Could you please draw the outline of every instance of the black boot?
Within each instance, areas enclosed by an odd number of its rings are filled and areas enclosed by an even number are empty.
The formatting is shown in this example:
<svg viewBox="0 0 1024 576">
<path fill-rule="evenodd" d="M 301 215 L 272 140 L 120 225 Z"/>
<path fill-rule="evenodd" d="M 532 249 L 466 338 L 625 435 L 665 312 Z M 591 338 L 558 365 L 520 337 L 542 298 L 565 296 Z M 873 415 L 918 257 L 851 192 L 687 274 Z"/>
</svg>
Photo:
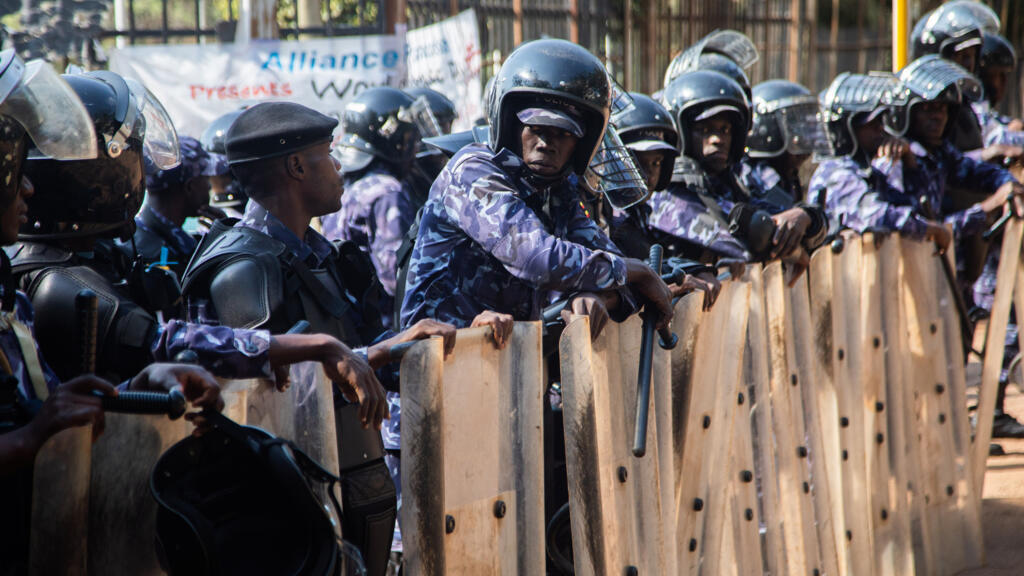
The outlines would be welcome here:
<svg viewBox="0 0 1024 576">
<path fill-rule="evenodd" d="M 1024 425 L 1007 413 L 1000 411 L 996 411 L 994 415 L 992 433 L 992 438 L 1024 438 Z"/>
</svg>

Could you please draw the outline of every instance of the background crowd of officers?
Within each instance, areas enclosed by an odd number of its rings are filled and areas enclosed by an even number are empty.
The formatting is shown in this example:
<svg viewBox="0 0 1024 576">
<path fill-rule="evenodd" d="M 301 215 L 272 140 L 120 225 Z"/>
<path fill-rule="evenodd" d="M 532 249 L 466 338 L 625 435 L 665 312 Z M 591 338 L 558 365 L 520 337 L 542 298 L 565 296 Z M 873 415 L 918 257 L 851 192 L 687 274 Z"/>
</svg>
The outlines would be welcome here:
<svg viewBox="0 0 1024 576">
<path fill-rule="evenodd" d="M 180 386 L 196 407 L 219 408 L 218 378 L 270 378 L 285 390 L 292 362 L 318 361 L 335 384 L 345 537 L 360 547 L 370 574 L 383 574 L 401 540 L 396 521 L 401 482 L 399 378 L 388 350 L 403 342 L 441 335 L 450 352 L 457 328 L 490 325 L 497 347 L 505 346 L 513 321 L 537 320 L 553 302 L 590 317 L 592 333 L 647 306 L 664 327 L 672 318 L 672 298 L 699 289 L 713 306 L 721 272 L 751 262 L 783 259 L 793 279 L 807 267 L 810 252 L 841 230 L 893 232 L 957 251 L 959 289 L 975 317 L 992 306 L 999 240 L 981 236 L 1006 211 L 1018 211 L 1023 188 L 1006 168 L 1024 154 L 1024 124 L 997 112 L 1017 59 L 992 12 L 977 2 L 954 0 L 926 15 L 913 29 L 913 61 L 899 72 L 842 73 L 818 96 L 796 83 L 773 79 L 751 87 L 745 71 L 757 60 L 757 48 L 738 31 L 716 31 L 675 57 L 657 94 L 622 93 L 597 58 L 576 44 L 549 39 L 525 43 L 511 54 L 485 90 L 486 115 L 471 132 L 450 134 L 458 110 L 449 98 L 431 89 L 369 88 L 348 104 L 336 138 L 337 120 L 291 102 L 263 103 L 219 117 L 199 139 L 177 134 L 158 101 L 136 82 L 108 72 L 71 72 L 59 78 L 37 62 L 23 64 L 10 52 L 0 53 L 0 86 L 14 86 L 0 106 L 0 238 L 0 368 L 8 377 L 1 380 L 0 476 L 9 489 L 3 514 L 22 529 L 0 543 L 12 575 L 25 570 L 31 462 L 44 441 L 60 429 L 90 423 L 100 434 L 104 417 L 98 397 L 129 389 L 165 390 Z M 82 375 L 75 294 L 85 286 L 99 295 L 96 375 Z M 676 279 L 668 284 L 643 262 L 654 243 L 664 246 Z M 1024 437 L 1024 426 L 1002 412 L 1000 393 L 994 436 Z M 812 156 L 818 165 L 808 183 L 803 167 Z M 173 362 L 185 350 L 195 352 L 189 365 Z M 289 332 L 302 319 L 311 325 L 306 334 Z"/>
</svg>

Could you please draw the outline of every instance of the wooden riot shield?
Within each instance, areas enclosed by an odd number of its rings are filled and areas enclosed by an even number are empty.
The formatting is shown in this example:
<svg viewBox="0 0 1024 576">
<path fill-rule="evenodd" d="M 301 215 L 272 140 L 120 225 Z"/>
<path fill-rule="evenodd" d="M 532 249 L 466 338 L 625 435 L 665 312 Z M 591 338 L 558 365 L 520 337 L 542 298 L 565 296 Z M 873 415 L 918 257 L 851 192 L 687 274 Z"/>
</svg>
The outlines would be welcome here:
<svg viewBox="0 0 1024 576">
<path fill-rule="evenodd" d="M 543 574 L 545 570 L 542 407 L 544 384 L 541 357 L 541 324 L 517 322 L 505 350 L 496 351 L 487 330 L 480 328 L 459 330 L 454 353 L 445 360 L 440 339 L 419 342 L 404 356 L 401 367 L 402 389 L 402 501 L 401 522 L 406 570 L 417 576 Z"/>
<path fill-rule="evenodd" d="M 580 575 L 621 574 L 633 567 L 641 574 L 671 573 L 665 540 L 671 537 L 670 527 L 664 525 L 660 487 L 658 407 L 651 405 L 648 419 L 646 454 L 638 459 L 632 452 L 636 414 L 637 382 L 642 325 L 640 318 L 635 316 L 620 324 L 609 323 L 597 339 L 591 343 L 589 323 L 585 317 L 574 317 L 563 332 L 559 349 L 562 381 L 564 426 L 575 574 Z M 657 389 L 669 386 L 668 352 L 655 347 L 652 375 L 652 398 L 665 397 Z"/>
<path fill-rule="evenodd" d="M 37 460 L 34 497 L 46 505 L 41 511 L 59 507 L 64 512 L 33 512 L 33 559 L 38 559 L 32 574 L 107 574 L 162 575 L 155 551 L 155 522 L 157 506 L 149 490 L 150 471 L 165 450 L 192 432 L 193 426 L 184 419 L 173 421 L 164 416 L 106 413 L 104 434 L 89 448 L 89 429 L 71 429 L 72 439 L 56 435 Z M 337 472 L 337 454 L 331 385 L 318 364 L 309 363 L 292 366 L 291 386 L 285 394 L 276 391 L 271 382 L 260 380 L 220 381 L 225 402 L 224 414 L 238 423 L 257 426 L 283 438 L 294 440 L 303 450 L 330 470 Z M 82 551 L 66 551 L 67 546 L 53 542 L 80 543 Z M 54 536 L 59 529 L 60 539 L 35 543 L 48 535 Z M 51 570 L 55 565 L 75 568 Z M 67 514 L 73 514 L 82 520 L 70 520 Z M 69 507 L 69 497 L 76 503 Z"/>
</svg>

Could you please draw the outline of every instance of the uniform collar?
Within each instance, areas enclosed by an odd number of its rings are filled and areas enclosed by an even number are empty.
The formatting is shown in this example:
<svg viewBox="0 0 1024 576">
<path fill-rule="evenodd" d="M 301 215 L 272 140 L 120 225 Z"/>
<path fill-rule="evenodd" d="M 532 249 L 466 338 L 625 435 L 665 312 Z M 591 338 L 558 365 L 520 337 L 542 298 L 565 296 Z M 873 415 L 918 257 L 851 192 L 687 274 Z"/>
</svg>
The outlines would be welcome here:
<svg viewBox="0 0 1024 576">
<path fill-rule="evenodd" d="M 249 201 L 245 213 L 237 226 L 246 227 L 262 232 L 283 243 L 290 252 L 296 257 L 318 267 L 333 254 L 334 248 L 330 241 L 310 227 L 306 229 L 303 240 L 299 238 L 277 218 L 256 201 Z"/>
</svg>

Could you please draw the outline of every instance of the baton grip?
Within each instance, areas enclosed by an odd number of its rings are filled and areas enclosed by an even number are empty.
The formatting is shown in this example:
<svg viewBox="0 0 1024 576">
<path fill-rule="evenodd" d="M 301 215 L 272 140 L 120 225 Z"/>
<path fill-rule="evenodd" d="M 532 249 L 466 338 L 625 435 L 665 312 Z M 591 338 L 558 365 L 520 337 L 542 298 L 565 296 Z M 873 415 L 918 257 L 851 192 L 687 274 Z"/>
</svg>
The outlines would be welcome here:
<svg viewBox="0 0 1024 576">
<path fill-rule="evenodd" d="M 137 414 L 167 414 L 173 420 L 180 418 L 186 411 L 186 401 L 182 391 L 173 388 L 169 393 L 129 391 L 120 392 L 118 396 L 100 396 L 103 409 L 110 412 Z"/>
<path fill-rule="evenodd" d="M 653 244 L 650 250 L 648 264 L 658 275 L 664 279 L 662 275 L 663 247 L 659 244 Z M 678 341 L 678 337 L 672 332 L 670 328 L 667 327 L 658 329 L 659 341 L 659 346 L 663 349 L 670 350 L 674 348 Z"/>
<path fill-rule="evenodd" d="M 98 296 L 91 289 L 83 289 L 75 296 L 75 307 L 79 322 L 80 335 L 80 372 L 84 374 L 91 374 L 95 372 L 97 337 L 97 322 Z"/>
<path fill-rule="evenodd" d="M 1013 209 L 1007 209 L 1005 213 L 987 230 L 982 235 L 983 240 L 989 241 L 1001 231 L 1009 220 L 1013 217 Z"/>
</svg>

